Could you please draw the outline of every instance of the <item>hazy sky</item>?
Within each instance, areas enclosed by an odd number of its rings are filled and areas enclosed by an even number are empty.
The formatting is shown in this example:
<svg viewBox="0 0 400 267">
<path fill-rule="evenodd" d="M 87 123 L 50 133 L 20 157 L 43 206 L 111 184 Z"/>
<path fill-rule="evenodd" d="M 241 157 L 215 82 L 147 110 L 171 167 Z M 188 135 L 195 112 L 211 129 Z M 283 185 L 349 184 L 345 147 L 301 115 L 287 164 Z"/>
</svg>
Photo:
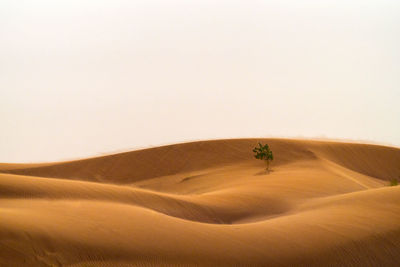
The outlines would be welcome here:
<svg viewBox="0 0 400 267">
<path fill-rule="evenodd" d="M 71 159 L 130 149 L 191 140 L 242 137 L 318 137 L 359 139 L 400 145 L 400 0 L 336 0 L 328 1 L 314 0 L 230 1 L 206 0 L 165 1 L 157 0 L 127 1 L 72 0 L 64 1 L 44 0 L 30 1 L 0 0 L 0 162 L 33 162 Z"/>
</svg>

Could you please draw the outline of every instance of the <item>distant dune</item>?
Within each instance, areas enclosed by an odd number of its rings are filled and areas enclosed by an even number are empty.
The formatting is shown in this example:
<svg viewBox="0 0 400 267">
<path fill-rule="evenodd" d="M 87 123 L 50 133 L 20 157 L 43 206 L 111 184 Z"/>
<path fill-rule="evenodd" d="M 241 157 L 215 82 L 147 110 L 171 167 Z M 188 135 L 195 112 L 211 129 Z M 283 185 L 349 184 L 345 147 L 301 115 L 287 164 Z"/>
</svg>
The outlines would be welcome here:
<svg viewBox="0 0 400 267">
<path fill-rule="evenodd" d="M 288 139 L 237 139 L 194 142 L 153 148 L 75 161 L 39 164 L 0 164 L 0 266 L 400 266 L 400 186 L 388 186 L 390 179 L 400 178 L 400 149 L 376 145 Z M 264 172 L 264 163 L 253 158 L 252 149 L 259 141 L 270 145 L 275 157 L 270 174 Z"/>
</svg>

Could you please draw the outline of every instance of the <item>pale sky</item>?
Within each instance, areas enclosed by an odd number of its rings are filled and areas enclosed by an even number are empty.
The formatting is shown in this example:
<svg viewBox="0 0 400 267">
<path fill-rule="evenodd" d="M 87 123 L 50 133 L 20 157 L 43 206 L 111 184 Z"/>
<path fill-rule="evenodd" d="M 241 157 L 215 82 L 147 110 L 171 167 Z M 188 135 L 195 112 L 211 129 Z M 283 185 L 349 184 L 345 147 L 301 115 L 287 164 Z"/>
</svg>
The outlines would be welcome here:
<svg viewBox="0 0 400 267">
<path fill-rule="evenodd" d="M 0 6 L 0 162 L 37 162 L 66 160 L 140 148 L 194 140 L 245 137 L 271 137 L 338 138 L 369 141 L 400 146 L 400 0 L 307 0 L 233 1 L 203 0 L 169 1 L 153 0 L 131 1 L 109 0 L 28 1 L 2 0 Z"/>
</svg>

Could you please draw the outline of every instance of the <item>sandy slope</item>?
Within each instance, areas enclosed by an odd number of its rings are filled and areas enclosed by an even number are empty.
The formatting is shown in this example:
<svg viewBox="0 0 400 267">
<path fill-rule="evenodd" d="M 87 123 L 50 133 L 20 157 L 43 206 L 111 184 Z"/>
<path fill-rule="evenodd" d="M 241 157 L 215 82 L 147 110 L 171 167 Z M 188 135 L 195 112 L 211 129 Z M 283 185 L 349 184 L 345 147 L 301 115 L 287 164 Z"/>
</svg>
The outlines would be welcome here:
<svg viewBox="0 0 400 267">
<path fill-rule="evenodd" d="M 297 140 L 267 139 L 275 155 L 272 173 L 266 174 L 263 170 L 263 163 L 253 159 L 251 150 L 259 139 L 240 139 L 187 143 L 69 162 L 25 165 L 0 163 L 0 266 L 398 266 L 400 262 L 400 187 L 387 187 L 388 181 L 400 175 L 400 149 L 371 145 Z"/>
</svg>

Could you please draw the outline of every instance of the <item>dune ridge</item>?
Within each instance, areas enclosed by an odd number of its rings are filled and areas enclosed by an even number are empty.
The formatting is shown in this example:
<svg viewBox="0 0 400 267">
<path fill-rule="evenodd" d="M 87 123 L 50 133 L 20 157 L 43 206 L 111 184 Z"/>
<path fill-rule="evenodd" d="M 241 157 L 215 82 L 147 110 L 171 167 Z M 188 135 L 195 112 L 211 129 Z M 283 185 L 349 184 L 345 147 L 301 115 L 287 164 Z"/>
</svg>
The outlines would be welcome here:
<svg viewBox="0 0 400 267">
<path fill-rule="evenodd" d="M 127 183 L 159 176 L 163 176 L 185 171 L 191 171 L 253 159 L 251 149 L 255 143 L 267 141 L 274 149 L 276 155 L 275 166 L 300 159 L 312 159 L 318 156 L 328 159 L 353 170 L 372 176 L 385 179 L 393 178 L 398 175 L 399 149 L 395 148 L 375 145 L 367 145 L 356 143 L 342 143 L 323 141 L 318 141 L 283 139 L 229 139 L 225 140 L 216 140 L 185 143 L 152 148 L 80 160 L 57 163 L 29 164 L 4 164 L 0 166 L 2 172 L 46 177 L 76 179 L 105 182 L 109 179 L 111 183 Z"/>
<path fill-rule="evenodd" d="M 400 176 L 400 149 L 375 145 L 306 140 L 276 139 L 228 139 L 185 143 L 67 162 L 39 164 L 0 164 L 0 266 L 397 266 L 400 257 L 400 187 L 388 187 L 388 181 Z M 254 159 L 251 150 L 258 142 L 268 143 L 275 155 L 271 173 L 265 174 L 263 163 Z"/>
</svg>

